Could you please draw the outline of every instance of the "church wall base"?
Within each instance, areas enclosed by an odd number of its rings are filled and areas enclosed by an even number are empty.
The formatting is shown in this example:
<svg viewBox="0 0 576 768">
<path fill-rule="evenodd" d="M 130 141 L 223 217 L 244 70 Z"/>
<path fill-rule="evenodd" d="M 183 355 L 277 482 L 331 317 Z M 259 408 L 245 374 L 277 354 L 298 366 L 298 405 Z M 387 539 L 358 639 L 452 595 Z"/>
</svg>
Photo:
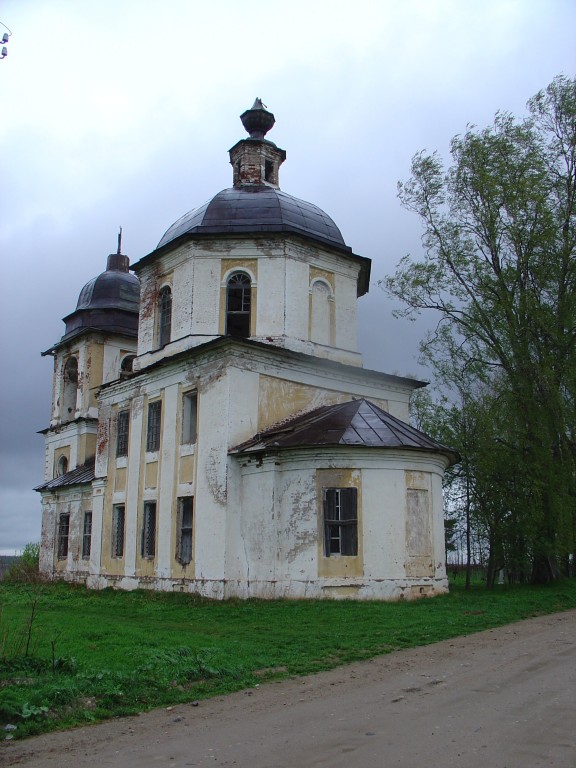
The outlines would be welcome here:
<svg viewBox="0 0 576 768">
<path fill-rule="evenodd" d="M 247 581 L 142 577 L 114 576 L 81 572 L 67 573 L 54 574 L 51 579 L 83 584 L 90 589 L 114 588 L 129 591 L 137 589 L 194 594 L 210 599 L 223 600 L 231 598 L 240 599 L 313 599 L 350 600 L 377 600 L 390 601 L 411 600 L 437 596 L 449 592 L 447 578 L 346 580 L 334 579 L 269 581 Z"/>
</svg>

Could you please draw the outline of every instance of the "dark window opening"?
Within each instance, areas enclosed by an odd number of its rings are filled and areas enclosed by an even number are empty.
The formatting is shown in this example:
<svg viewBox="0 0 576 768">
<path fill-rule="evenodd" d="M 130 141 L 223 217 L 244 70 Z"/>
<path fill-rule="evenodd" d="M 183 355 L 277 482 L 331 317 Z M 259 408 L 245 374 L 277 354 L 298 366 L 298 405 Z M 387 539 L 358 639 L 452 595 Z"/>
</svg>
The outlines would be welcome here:
<svg viewBox="0 0 576 768">
<path fill-rule="evenodd" d="M 171 338 L 172 301 L 172 295 L 170 287 L 166 286 L 161 289 L 159 296 L 159 346 L 162 347 L 169 343 Z"/>
<path fill-rule="evenodd" d="M 117 558 L 122 558 L 124 554 L 124 542 L 125 520 L 125 505 L 115 505 L 113 509 L 112 530 L 112 557 Z"/>
<path fill-rule="evenodd" d="M 324 552 L 327 557 L 334 555 L 353 556 L 358 555 L 358 526 L 357 503 L 357 488 L 332 488 L 324 490 Z"/>
<path fill-rule="evenodd" d="M 235 273 L 229 279 L 227 284 L 226 301 L 226 334 L 229 335 L 242 338 L 248 338 L 250 334 L 251 296 L 251 282 L 249 276 L 244 273 Z"/>
<path fill-rule="evenodd" d="M 265 160 L 265 181 L 270 183 L 274 183 L 274 166 L 273 162 L 269 160 Z"/>
<path fill-rule="evenodd" d="M 149 452 L 158 450 L 160 446 L 161 420 L 161 401 L 160 400 L 149 403 L 148 410 L 147 435 L 146 446 L 146 450 Z"/>
<path fill-rule="evenodd" d="M 189 564 L 192 559 L 193 512 L 193 497 L 183 497 L 178 500 L 178 520 L 177 537 L 176 560 L 183 565 Z"/>
<path fill-rule="evenodd" d="M 127 377 L 133 370 L 133 362 L 135 358 L 135 355 L 128 355 L 122 359 L 120 377 L 123 378 Z"/>
<path fill-rule="evenodd" d="M 129 419 L 130 413 L 127 409 L 118 413 L 117 422 L 116 457 L 127 456 L 128 452 L 129 428 Z"/>
<path fill-rule="evenodd" d="M 91 552 L 92 521 L 92 512 L 87 510 L 84 514 L 83 536 L 82 541 L 82 559 L 89 559 Z"/>
<path fill-rule="evenodd" d="M 182 409 L 182 428 L 181 443 L 184 445 L 191 445 L 196 443 L 197 425 L 197 394 L 193 392 L 183 394 Z"/>
<path fill-rule="evenodd" d="M 70 515 L 67 513 L 63 513 L 59 515 L 57 549 L 57 555 L 58 559 L 67 559 L 68 554 Z"/>
<path fill-rule="evenodd" d="M 155 553 L 156 521 L 156 502 L 144 502 L 142 530 L 141 551 L 142 558 L 154 559 Z"/>
</svg>

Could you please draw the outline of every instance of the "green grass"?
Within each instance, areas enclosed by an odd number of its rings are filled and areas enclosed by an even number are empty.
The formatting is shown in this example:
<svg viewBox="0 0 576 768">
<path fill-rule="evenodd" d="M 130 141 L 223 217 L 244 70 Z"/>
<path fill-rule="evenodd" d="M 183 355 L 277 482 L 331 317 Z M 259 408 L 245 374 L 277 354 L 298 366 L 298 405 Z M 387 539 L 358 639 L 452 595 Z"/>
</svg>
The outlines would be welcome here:
<svg viewBox="0 0 576 768">
<path fill-rule="evenodd" d="M 544 587 L 499 587 L 490 592 L 478 586 L 467 592 L 454 585 L 449 595 L 412 602 L 262 601 L 258 600 L 214 602 L 188 595 L 147 592 L 91 591 L 64 584 L 36 586 L 0 585 L 0 728 L 7 724 L 18 726 L 8 734 L 16 738 L 228 692 L 266 680 L 314 672 L 399 649 L 422 645 L 534 616 L 576 607 L 576 580 L 566 580 Z M 30 634 L 28 630 L 33 601 L 37 609 Z M 28 636 L 30 640 L 28 657 L 24 654 Z"/>
</svg>

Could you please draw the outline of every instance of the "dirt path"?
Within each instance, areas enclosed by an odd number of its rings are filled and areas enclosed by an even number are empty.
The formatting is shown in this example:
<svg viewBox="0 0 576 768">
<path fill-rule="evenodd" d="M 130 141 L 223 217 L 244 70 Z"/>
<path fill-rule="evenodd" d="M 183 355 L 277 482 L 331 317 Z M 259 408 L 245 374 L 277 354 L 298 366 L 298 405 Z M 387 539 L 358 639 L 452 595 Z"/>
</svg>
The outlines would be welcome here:
<svg viewBox="0 0 576 768">
<path fill-rule="evenodd" d="M 270 684 L 228 696 L 202 702 L 197 707 L 182 705 L 86 728 L 0 745 L 0 764 L 52 768 L 137 768 L 199 766 L 250 768 L 311 768 L 317 766 L 364 768 L 434 766 L 472 768 L 538 768 L 542 766 L 576 768 L 576 611 L 543 617 L 409 651 L 398 652 L 366 662 L 304 678 Z"/>
</svg>

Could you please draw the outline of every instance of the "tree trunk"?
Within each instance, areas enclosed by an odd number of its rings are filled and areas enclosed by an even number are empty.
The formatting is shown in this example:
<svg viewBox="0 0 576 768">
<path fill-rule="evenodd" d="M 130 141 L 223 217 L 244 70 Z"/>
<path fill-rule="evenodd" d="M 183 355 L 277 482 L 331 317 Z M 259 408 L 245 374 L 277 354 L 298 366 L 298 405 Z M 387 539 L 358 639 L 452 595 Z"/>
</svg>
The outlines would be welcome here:
<svg viewBox="0 0 576 768">
<path fill-rule="evenodd" d="M 552 582 L 560 577 L 560 573 L 555 556 L 539 555 L 534 558 L 532 569 L 531 580 L 531 584 L 546 584 Z"/>
</svg>

